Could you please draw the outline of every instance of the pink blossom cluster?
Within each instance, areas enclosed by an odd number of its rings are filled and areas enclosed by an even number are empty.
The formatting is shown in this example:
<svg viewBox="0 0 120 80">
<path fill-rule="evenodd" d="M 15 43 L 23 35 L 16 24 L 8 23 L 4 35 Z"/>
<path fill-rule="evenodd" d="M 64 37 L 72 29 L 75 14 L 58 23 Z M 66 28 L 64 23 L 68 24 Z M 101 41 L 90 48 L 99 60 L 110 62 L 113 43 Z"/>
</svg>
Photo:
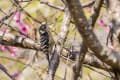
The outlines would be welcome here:
<svg viewBox="0 0 120 80">
<path fill-rule="evenodd" d="M 17 57 L 18 49 L 17 47 L 12 46 L 8 47 L 11 49 L 10 56 L 15 57 Z M 3 51 L 7 51 L 7 47 L 4 45 L 2 45 L 1 48 Z M 25 62 L 26 60 L 24 57 L 20 56 L 20 59 Z"/>
<path fill-rule="evenodd" d="M 18 56 L 15 54 L 18 52 L 18 48 L 13 46 L 8 47 L 12 50 L 11 51 L 10 56 L 14 57 Z M 4 51 L 8 50 L 6 49 L 8 48 L 4 45 L 2 45 L 1 49 Z"/>
<path fill-rule="evenodd" d="M 20 18 L 20 13 L 18 12 L 16 12 L 14 18 L 14 19 L 16 22 L 16 23 L 20 25 L 20 31 L 25 35 L 29 34 L 28 33 L 29 27 L 23 22 L 25 21 L 21 21 Z"/>
</svg>

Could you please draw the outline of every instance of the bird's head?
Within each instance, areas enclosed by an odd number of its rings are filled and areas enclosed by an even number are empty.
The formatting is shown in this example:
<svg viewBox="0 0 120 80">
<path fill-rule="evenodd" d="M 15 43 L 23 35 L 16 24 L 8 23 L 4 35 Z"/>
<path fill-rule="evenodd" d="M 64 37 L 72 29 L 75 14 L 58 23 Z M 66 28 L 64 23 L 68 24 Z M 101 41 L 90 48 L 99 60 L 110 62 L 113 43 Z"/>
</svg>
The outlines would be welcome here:
<svg viewBox="0 0 120 80">
<path fill-rule="evenodd" d="M 46 33 L 46 27 L 47 29 L 46 25 L 41 25 L 39 29 L 39 33 L 42 34 Z"/>
</svg>

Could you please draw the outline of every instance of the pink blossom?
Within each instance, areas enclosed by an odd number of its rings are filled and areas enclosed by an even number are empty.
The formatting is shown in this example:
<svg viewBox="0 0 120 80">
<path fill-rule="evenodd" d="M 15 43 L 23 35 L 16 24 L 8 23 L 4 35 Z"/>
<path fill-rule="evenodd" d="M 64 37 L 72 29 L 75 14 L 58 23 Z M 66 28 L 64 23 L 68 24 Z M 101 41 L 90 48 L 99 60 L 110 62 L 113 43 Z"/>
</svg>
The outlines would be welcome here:
<svg viewBox="0 0 120 80">
<path fill-rule="evenodd" d="M 4 51 L 8 50 L 7 49 L 5 45 L 2 45 L 1 49 Z"/>
<path fill-rule="evenodd" d="M 10 56 L 15 57 L 17 56 L 16 53 L 12 52 L 11 51 Z"/>
<path fill-rule="evenodd" d="M 22 21 L 20 21 L 20 27 L 21 25 L 20 29 L 23 34 L 26 35 L 28 34 L 28 29 L 29 29 L 27 25 Z"/>
<path fill-rule="evenodd" d="M 18 78 L 20 73 L 18 71 L 14 72 L 13 76 L 14 75 L 17 79 Z"/>
<path fill-rule="evenodd" d="M 13 52 L 17 52 L 18 50 L 18 48 L 13 46 L 10 47 L 10 48 Z"/>
<path fill-rule="evenodd" d="M 88 13 L 91 13 L 92 9 L 90 7 L 88 10 Z"/>
<path fill-rule="evenodd" d="M 18 23 L 20 22 L 20 13 L 18 12 L 16 12 L 14 17 L 14 21 L 15 19 L 17 24 Z"/>
<path fill-rule="evenodd" d="M 106 25 L 101 18 L 99 21 L 98 19 L 98 24 L 101 26 L 106 26 Z"/>
</svg>

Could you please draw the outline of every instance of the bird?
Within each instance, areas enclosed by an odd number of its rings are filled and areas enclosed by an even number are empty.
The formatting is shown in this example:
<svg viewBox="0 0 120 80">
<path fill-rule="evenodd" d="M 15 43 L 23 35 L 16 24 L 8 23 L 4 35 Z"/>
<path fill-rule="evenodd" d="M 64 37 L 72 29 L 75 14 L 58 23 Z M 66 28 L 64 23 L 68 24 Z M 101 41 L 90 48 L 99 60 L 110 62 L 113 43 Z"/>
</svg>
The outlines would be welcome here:
<svg viewBox="0 0 120 80">
<path fill-rule="evenodd" d="M 48 26 L 46 24 L 42 24 L 39 29 L 40 41 L 40 47 L 44 54 L 45 54 L 48 61 L 48 64 L 50 64 L 50 54 L 52 54 L 52 48 L 54 44 L 55 43 L 49 30 L 48 31 Z"/>
</svg>

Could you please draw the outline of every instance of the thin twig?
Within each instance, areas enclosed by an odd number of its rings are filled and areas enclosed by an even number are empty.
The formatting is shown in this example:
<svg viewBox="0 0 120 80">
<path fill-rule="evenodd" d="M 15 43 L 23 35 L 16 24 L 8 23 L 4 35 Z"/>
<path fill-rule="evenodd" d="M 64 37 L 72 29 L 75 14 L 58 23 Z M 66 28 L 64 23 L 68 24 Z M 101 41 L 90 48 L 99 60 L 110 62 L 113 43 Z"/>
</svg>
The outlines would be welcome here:
<svg viewBox="0 0 120 80">
<path fill-rule="evenodd" d="M 5 67 L 1 64 L 0 65 L 0 69 L 8 76 L 9 76 L 9 78 L 13 79 L 11 80 L 16 80 L 14 76 L 11 75 Z"/>
<path fill-rule="evenodd" d="M 64 12 L 65 10 L 65 8 L 60 6 L 57 6 L 47 1 L 42 0 L 38 0 L 41 2 L 39 3 L 45 4 L 50 7 Z M 82 3 L 82 6 L 83 8 L 88 7 L 94 4 L 95 0 L 91 0 L 88 2 Z"/>
</svg>

